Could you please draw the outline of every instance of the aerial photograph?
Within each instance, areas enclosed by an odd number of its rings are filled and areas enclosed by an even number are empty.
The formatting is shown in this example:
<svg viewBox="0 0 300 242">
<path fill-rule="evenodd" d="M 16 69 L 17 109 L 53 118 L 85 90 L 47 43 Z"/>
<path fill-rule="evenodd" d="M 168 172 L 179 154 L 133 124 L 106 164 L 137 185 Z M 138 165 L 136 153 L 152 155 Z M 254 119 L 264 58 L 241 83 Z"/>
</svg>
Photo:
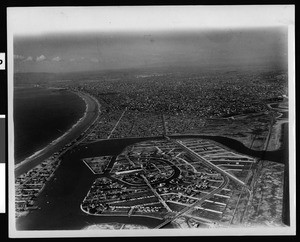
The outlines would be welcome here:
<svg viewBox="0 0 300 242">
<path fill-rule="evenodd" d="M 80 232 L 88 236 L 91 232 L 98 236 L 107 232 L 149 234 L 164 231 L 197 235 L 229 229 L 240 231 L 242 229 L 277 230 L 290 228 L 292 222 L 290 200 L 291 163 L 289 135 L 290 115 L 289 29 L 287 25 L 258 23 L 246 26 L 249 14 L 254 13 L 253 18 L 259 19 L 265 12 L 264 8 L 235 11 L 234 7 L 210 8 L 191 8 L 153 7 L 152 11 L 146 8 L 100 8 L 87 7 L 69 8 L 24 8 L 8 10 L 8 28 L 11 34 L 11 71 L 10 94 L 11 102 L 9 122 L 10 200 L 10 228 L 15 234 L 29 231 L 31 237 L 40 231 L 51 237 L 51 231 Z M 47 18 L 52 18 L 52 24 L 47 23 Z"/>
</svg>

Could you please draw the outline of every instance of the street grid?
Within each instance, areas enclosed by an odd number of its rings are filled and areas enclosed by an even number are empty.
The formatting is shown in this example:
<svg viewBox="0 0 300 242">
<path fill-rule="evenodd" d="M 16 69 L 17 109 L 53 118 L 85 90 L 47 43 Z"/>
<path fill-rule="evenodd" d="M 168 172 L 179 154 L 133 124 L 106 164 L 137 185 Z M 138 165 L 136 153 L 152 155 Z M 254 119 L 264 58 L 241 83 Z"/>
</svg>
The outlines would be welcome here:
<svg viewBox="0 0 300 242">
<path fill-rule="evenodd" d="M 163 220 L 156 228 L 160 228 L 183 217 L 187 219 L 194 219 L 194 227 L 196 222 L 205 220 L 206 225 L 220 223 L 225 209 L 233 191 L 228 186 L 230 179 L 247 188 L 244 172 L 249 171 L 249 167 L 257 162 L 254 158 L 238 154 L 219 146 L 214 142 L 201 139 L 191 139 L 173 140 L 169 139 L 155 140 L 138 143 L 128 147 L 115 158 L 112 168 L 100 174 L 110 180 L 109 185 L 103 184 L 97 187 L 95 183 L 82 203 L 82 210 L 88 214 L 100 216 L 110 214 L 129 216 L 145 215 Z M 214 166 L 209 166 L 197 157 L 190 156 L 188 152 L 180 146 L 178 142 L 194 152 L 200 157 L 211 162 Z M 104 156 L 87 159 L 100 162 L 108 158 Z M 114 191 L 108 188 L 115 183 Z M 226 172 L 220 173 L 219 168 Z M 235 175 L 235 179 L 230 178 Z"/>
</svg>

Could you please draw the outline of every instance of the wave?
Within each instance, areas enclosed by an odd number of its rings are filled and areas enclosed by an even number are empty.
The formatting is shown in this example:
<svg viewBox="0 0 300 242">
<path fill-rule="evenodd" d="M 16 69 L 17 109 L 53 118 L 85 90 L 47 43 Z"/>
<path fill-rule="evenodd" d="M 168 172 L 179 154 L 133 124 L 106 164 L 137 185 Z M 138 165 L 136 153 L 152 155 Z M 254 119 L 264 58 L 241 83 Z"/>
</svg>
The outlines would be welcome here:
<svg viewBox="0 0 300 242">
<path fill-rule="evenodd" d="M 59 142 L 66 136 L 83 121 L 86 117 L 88 108 L 88 104 L 84 97 L 81 93 L 73 91 L 71 91 L 80 97 L 85 103 L 85 111 L 83 116 L 79 119 L 78 119 L 76 123 L 72 125 L 72 127 L 67 130 L 64 134 L 51 142 L 43 148 L 37 151 L 33 154 L 26 158 L 22 161 L 17 164 L 15 164 L 15 169 L 25 164 L 33 159 L 38 157 L 39 156 L 51 146 L 53 146 Z"/>
</svg>

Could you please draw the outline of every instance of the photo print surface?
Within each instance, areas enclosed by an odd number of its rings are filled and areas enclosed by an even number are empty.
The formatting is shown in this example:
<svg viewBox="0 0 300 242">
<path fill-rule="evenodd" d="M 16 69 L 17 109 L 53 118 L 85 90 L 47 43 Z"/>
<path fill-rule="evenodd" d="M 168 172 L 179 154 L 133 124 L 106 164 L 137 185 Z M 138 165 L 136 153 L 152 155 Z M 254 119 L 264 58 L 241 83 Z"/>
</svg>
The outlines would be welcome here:
<svg viewBox="0 0 300 242">
<path fill-rule="evenodd" d="M 294 232 L 294 178 L 291 172 L 294 166 L 291 130 L 294 124 L 293 101 L 293 51 L 293 6 L 233 6 L 157 7 L 78 7 L 8 8 L 9 52 L 10 79 L 9 96 L 11 103 L 9 121 L 9 134 L 10 236 L 15 237 L 100 236 L 130 235 L 134 236 L 169 235 L 258 234 L 286 234 Z M 267 8 L 271 14 L 268 18 L 263 16 Z M 51 27 L 46 21 L 47 17 L 52 19 Z"/>
</svg>

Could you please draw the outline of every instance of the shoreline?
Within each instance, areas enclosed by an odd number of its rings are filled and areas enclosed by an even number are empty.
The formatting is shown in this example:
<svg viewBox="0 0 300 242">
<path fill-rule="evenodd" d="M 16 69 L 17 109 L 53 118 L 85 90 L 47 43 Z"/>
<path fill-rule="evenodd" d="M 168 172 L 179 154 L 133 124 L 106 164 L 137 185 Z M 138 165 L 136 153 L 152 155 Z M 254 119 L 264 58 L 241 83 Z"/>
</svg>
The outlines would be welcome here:
<svg viewBox="0 0 300 242">
<path fill-rule="evenodd" d="M 276 156 L 283 151 L 282 148 L 276 150 L 268 151 L 262 152 L 264 151 L 255 150 L 251 149 L 246 146 L 240 141 L 236 139 L 230 137 L 217 135 L 211 135 L 203 134 L 197 133 L 199 134 L 171 134 L 167 136 L 174 138 L 193 138 L 208 139 L 214 142 L 218 142 L 218 145 L 223 145 L 237 153 L 250 156 L 256 158 L 262 158 L 262 156 L 268 154 L 268 156 L 263 158 L 267 160 L 279 163 L 283 163 L 283 161 L 279 159 L 281 157 Z M 109 141 L 133 141 L 137 143 L 142 142 L 148 140 L 158 140 L 163 139 L 163 136 L 146 136 L 142 137 L 134 136 L 129 137 L 119 138 L 110 138 Z M 95 144 L 99 142 L 104 142 L 109 139 L 97 139 L 89 142 L 92 144 Z"/>
<path fill-rule="evenodd" d="M 146 224 L 150 227 L 154 227 L 158 221 L 144 216 L 135 216 L 132 214 L 130 218 L 127 216 L 105 216 L 103 213 L 102 216 L 95 216 L 89 215 L 81 210 L 81 203 L 87 192 L 97 176 L 92 175 L 88 168 L 83 169 L 83 162 L 80 162 L 80 159 L 87 157 L 106 155 L 117 155 L 127 146 L 137 141 L 141 141 L 143 139 L 132 140 L 132 139 L 127 142 L 123 140 L 105 140 L 105 142 L 98 142 L 85 145 L 88 148 L 78 149 L 73 152 L 75 153 L 68 153 L 59 167 L 60 171 L 55 173 L 56 178 L 55 183 L 52 179 L 44 191 L 48 196 L 44 196 L 38 200 L 41 210 L 36 210 L 24 217 L 18 218 L 17 222 L 18 230 L 46 230 L 50 231 L 54 230 L 59 226 L 64 229 L 81 229 L 83 225 L 89 223 L 89 224 L 101 222 L 120 221 L 124 223 Z M 117 143 L 113 146 L 110 145 L 115 142 Z M 57 221 L 56 223 L 52 223 L 51 221 Z M 73 169 L 69 172 L 70 167 Z M 59 195 L 60 199 L 56 199 Z"/>
<path fill-rule="evenodd" d="M 52 149 L 54 149 L 48 157 L 52 155 L 60 149 L 60 147 L 56 147 L 59 143 L 63 142 L 66 138 L 76 131 L 76 128 L 79 128 L 79 126 L 85 126 L 89 121 L 89 119 L 87 119 L 88 110 L 91 109 L 93 105 L 90 104 L 88 98 L 92 100 L 93 100 L 95 106 L 96 106 L 95 110 L 97 113 L 97 115 L 92 123 L 88 125 L 88 127 L 84 129 L 81 133 L 86 131 L 97 119 L 99 117 L 100 107 L 99 101 L 94 99 L 96 98 L 90 96 L 90 95 L 84 93 L 78 92 L 72 90 L 68 90 L 68 91 L 73 93 L 80 97 L 85 103 L 85 110 L 83 116 L 76 121 L 69 129 L 60 136 L 51 142 L 43 148 L 37 151 L 17 164 L 15 164 L 15 171 L 30 164 L 30 163 L 44 155 Z M 76 138 L 74 138 L 69 142 L 71 142 Z M 38 165 L 37 163 L 35 166 Z"/>
<path fill-rule="evenodd" d="M 145 217 L 157 220 L 164 220 L 163 218 L 159 218 L 154 216 L 149 215 L 137 214 L 133 214 L 129 216 L 127 215 L 129 214 L 124 213 L 116 214 L 110 213 L 112 214 L 107 213 L 99 214 L 94 214 L 90 213 L 82 208 L 82 203 L 80 206 L 81 211 L 90 216 L 103 217 L 119 217 L 117 216 L 124 217 Z"/>
<path fill-rule="evenodd" d="M 80 97 L 85 103 L 85 111 L 82 117 L 77 120 L 65 133 L 54 140 L 52 141 L 47 145 L 43 148 L 39 150 L 34 153 L 17 164 L 15 164 L 15 169 L 19 167 L 20 166 L 25 165 L 26 163 L 31 161 L 31 160 L 36 158 L 50 146 L 52 146 L 56 144 L 72 131 L 75 128 L 86 118 L 88 107 L 87 101 L 79 94 L 81 93 L 77 93 L 73 91 L 72 92 Z M 50 89 L 52 88 L 48 88 L 46 89 Z"/>
</svg>

